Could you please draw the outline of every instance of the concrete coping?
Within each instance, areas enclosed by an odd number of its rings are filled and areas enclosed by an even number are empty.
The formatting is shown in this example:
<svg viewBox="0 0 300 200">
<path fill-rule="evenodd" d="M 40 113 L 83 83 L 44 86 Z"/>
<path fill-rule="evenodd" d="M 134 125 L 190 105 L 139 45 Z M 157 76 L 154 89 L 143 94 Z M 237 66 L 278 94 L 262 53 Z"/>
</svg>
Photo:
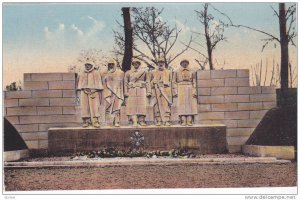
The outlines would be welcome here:
<svg viewBox="0 0 300 200">
<path fill-rule="evenodd" d="M 102 126 L 99 128 L 90 127 L 86 128 L 80 127 L 52 127 L 48 129 L 49 131 L 60 130 L 87 130 L 106 129 L 157 129 L 166 128 L 170 129 L 175 128 L 190 128 L 188 129 L 196 128 L 200 128 L 219 127 L 226 127 L 226 125 L 224 124 L 196 124 L 198 125 L 188 126 L 173 125 L 171 126 L 157 126 L 153 125 L 145 126 L 140 126 L 136 127 L 130 126 L 122 126 L 118 127 L 108 126 Z"/>
<path fill-rule="evenodd" d="M 272 163 L 276 164 L 283 164 L 292 162 L 287 160 L 278 160 L 273 157 L 266 157 L 262 158 L 254 157 L 248 157 L 246 158 L 186 158 L 188 159 L 180 158 L 127 158 L 123 159 L 117 158 L 104 158 L 100 160 L 79 160 L 61 161 L 57 161 L 23 162 L 5 162 L 3 167 L 10 168 L 37 167 L 77 167 L 81 166 L 83 167 L 88 166 L 99 167 L 121 165 L 160 165 L 189 164 L 210 165 L 241 164 L 246 164 L 257 163 L 268 164 Z"/>
<path fill-rule="evenodd" d="M 14 161 L 18 160 L 22 158 L 28 158 L 29 156 L 29 151 L 28 149 L 24 149 L 22 150 L 6 151 L 4 151 L 3 156 L 4 161 Z"/>
</svg>

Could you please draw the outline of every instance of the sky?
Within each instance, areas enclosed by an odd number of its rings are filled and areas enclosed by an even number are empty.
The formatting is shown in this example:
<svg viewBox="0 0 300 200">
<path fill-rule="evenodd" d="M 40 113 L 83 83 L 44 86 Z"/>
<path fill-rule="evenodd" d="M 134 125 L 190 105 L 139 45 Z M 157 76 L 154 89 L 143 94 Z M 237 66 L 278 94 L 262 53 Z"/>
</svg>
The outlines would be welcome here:
<svg viewBox="0 0 300 200">
<path fill-rule="evenodd" d="M 121 8 L 125 6 L 136 7 L 153 6 L 159 8 L 164 8 L 161 18 L 172 26 L 176 25 L 182 29 L 173 53 L 180 51 L 183 47 L 180 42 L 186 43 L 193 30 L 200 33 L 203 29 L 194 10 L 201 10 L 203 4 L 197 3 L 76 3 L 4 3 L 3 9 L 3 84 L 6 85 L 14 81 L 23 80 L 23 73 L 36 72 L 66 72 L 69 66 L 75 62 L 80 51 L 93 48 L 102 50 L 109 55 L 113 49 L 114 43 L 113 30 L 120 30 L 116 21 L 122 22 Z M 280 57 L 280 46 L 269 45 L 262 53 L 262 40 L 267 36 L 245 29 L 230 28 L 225 30 L 226 42 L 221 42 L 214 53 L 216 69 L 229 69 L 238 68 L 247 69 L 259 62 L 268 59 L 270 64 L 273 58 L 279 63 Z M 270 6 L 278 9 L 278 3 L 213 3 L 214 7 L 227 14 L 235 24 L 242 24 L 260 29 L 279 37 L 279 28 L 278 21 Z M 181 58 L 189 58 L 191 65 L 196 65 L 195 58 L 200 58 L 196 52 L 189 50 L 171 64 L 178 67 Z M 297 51 L 296 47 L 290 47 L 290 62 L 296 66 L 297 60 Z M 198 42 L 204 44 L 202 39 L 198 38 Z M 195 46 L 205 53 L 205 49 Z M 215 15 L 214 10 L 209 10 Z"/>
</svg>

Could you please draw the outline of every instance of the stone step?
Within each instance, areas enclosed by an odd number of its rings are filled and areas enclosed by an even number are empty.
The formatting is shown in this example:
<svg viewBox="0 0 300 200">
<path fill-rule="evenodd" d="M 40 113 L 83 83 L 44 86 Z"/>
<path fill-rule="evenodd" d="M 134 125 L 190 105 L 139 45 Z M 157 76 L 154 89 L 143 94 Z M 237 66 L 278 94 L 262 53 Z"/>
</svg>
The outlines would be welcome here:
<svg viewBox="0 0 300 200">
<path fill-rule="evenodd" d="M 8 168 L 27 167 L 62 167 L 60 166 L 69 167 L 76 167 L 81 166 L 98 167 L 118 165 L 162 165 L 183 164 L 209 165 L 232 164 L 249 164 L 253 163 L 278 164 L 283 164 L 292 162 L 287 160 L 279 160 L 273 157 L 250 157 L 242 158 L 244 157 L 238 158 L 185 158 L 187 159 L 181 158 L 169 158 L 163 157 L 165 158 L 106 158 L 102 158 L 97 160 L 93 159 L 85 160 L 56 161 L 26 162 L 5 162 L 3 166 Z"/>
</svg>

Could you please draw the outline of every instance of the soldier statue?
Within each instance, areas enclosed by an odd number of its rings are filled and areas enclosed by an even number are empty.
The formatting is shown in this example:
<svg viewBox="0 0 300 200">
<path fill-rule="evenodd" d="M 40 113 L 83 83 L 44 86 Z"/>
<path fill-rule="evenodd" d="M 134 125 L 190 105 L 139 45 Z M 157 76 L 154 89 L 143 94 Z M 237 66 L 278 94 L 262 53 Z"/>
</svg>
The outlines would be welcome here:
<svg viewBox="0 0 300 200">
<path fill-rule="evenodd" d="M 121 105 L 123 104 L 124 100 L 124 72 L 119 68 L 117 66 L 116 61 L 112 60 L 108 62 L 108 71 L 104 79 L 104 84 L 105 88 L 104 97 L 106 105 L 105 107 L 106 113 L 113 115 L 114 119 L 113 120 L 113 124 L 116 128 L 120 126 L 120 113 Z"/>
<path fill-rule="evenodd" d="M 163 124 L 162 123 L 167 126 L 171 126 L 170 119 L 171 115 L 172 95 L 172 71 L 168 69 L 166 69 L 165 62 L 163 58 L 159 58 L 158 63 L 158 68 L 152 71 L 150 75 L 150 81 L 153 95 L 155 100 L 154 105 L 154 114 L 157 126 L 161 126 Z"/>
<path fill-rule="evenodd" d="M 197 115 L 197 103 L 196 96 L 197 98 L 196 79 L 195 74 L 189 66 L 189 61 L 185 59 L 180 62 L 181 67 L 174 72 L 174 82 L 176 86 L 176 89 L 173 96 L 178 98 L 177 103 L 177 111 L 180 118 L 181 124 L 183 126 L 192 126 L 193 122 L 193 116 Z"/>
<path fill-rule="evenodd" d="M 87 128 L 90 124 L 91 125 L 96 128 L 100 127 L 99 119 L 100 115 L 100 103 L 102 96 L 103 89 L 102 78 L 101 74 L 92 63 L 87 58 L 87 62 L 84 64 L 84 68 L 83 72 L 79 75 L 78 80 L 77 87 L 77 91 L 80 91 L 81 101 L 81 115 L 83 122 L 83 127 Z"/>
<path fill-rule="evenodd" d="M 126 106 L 126 111 L 128 116 L 131 117 L 133 124 L 135 127 L 139 125 L 144 126 L 146 125 L 145 120 L 146 115 L 147 111 L 146 107 L 147 105 L 147 96 L 151 95 L 151 91 L 149 80 L 148 72 L 145 70 L 140 68 L 141 62 L 137 60 L 133 60 L 131 70 L 130 70 L 125 73 L 124 86 L 124 91 L 125 89 L 124 96 L 129 99 L 127 99 Z"/>
</svg>

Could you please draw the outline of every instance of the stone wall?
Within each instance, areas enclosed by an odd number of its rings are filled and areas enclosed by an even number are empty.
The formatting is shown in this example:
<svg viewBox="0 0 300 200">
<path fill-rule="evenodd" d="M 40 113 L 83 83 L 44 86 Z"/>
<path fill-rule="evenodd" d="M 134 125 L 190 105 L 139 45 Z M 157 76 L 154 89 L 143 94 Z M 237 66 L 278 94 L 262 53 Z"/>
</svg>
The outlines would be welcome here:
<svg viewBox="0 0 300 200">
<path fill-rule="evenodd" d="M 243 145 L 249 137 L 264 115 L 268 110 L 276 106 L 276 94 L 275 87 L 265 86 L 249 86 L 249 70 L 206 70 L 197 72 L 198 102 L 198 110 L 199 114 L 197 118 L 198 123 L 203 124 L 222 123 L 227 126 L 227 140 L 230 152 L 237 152 L 241 151 L 241 145 Z"/>
<path fill-rule="evenodd" d="M 75 90 L 75 73 L 26 73 L 24 76 L 24 91 L 5 91 L 4 112 L 6 117 L 11 122 L 21 135 L 30 149 L 48 149 L 48 127 L 59 127 L 78 126 L 80 121 L 78 109 L 76 105 Z"/>
<path fill-rule="evenodd" d="M 198 102 L 198 109 L 199 115 L 195 118 L 196 123 L 204 124 L 221 123 L 227 125 L 227 140 L 230 152 L 237 152 L 241 151 L 241 145 L 243 145 L 262 118 L 267 111 L 276 105 L 276 95 L 274 87 L 249 87 L 249 70 L 206 70 L 197 72 Z M 75 86 L 75 73 L 26 73 L 24 76 L 24 91 L 9 91 L 5 92 L 4 113 L 8 120 L 14 125 L 21 135 L 30 149 L 47 149 L 48 145 L 48 128 L 53 127 L 66 127 L 79 126 L 81 121 L 79 107 L 76 103 Z M 124 106 L 122 107 L 121 114 L 122 125 L 128 124 Z M 106 116 L 107 124 L 111 124 L 111 120 L 110 116 Z M 150 125 L 154 116 L 148 116 L 148 122 Z M 105 121 L 104 117 L 101 117 L 101 123 Z M 171 109 L 176 113 L 176 107 Z M 154 109 L 149 106 L 148 110 Z"/>
</svg>

